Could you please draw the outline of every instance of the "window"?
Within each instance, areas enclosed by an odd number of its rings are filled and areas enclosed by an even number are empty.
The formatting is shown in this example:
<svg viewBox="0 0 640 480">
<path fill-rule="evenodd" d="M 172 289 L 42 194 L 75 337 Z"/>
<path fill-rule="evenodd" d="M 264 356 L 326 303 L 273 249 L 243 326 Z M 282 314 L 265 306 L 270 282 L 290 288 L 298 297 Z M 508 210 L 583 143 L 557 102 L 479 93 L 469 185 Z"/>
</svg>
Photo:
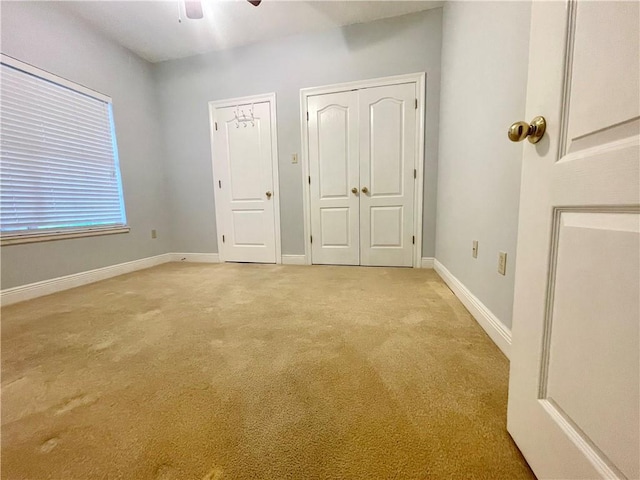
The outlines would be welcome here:
<svg viewBox="0 0 640 480">
<path fill-rule="evenodd" d="M 0 231 L 3 245 L 61 238 L 125 232 L 127 228 L 113 119 L 111 98 L 6 56 L 2 55 L 0 65 Z"/>
</svg>

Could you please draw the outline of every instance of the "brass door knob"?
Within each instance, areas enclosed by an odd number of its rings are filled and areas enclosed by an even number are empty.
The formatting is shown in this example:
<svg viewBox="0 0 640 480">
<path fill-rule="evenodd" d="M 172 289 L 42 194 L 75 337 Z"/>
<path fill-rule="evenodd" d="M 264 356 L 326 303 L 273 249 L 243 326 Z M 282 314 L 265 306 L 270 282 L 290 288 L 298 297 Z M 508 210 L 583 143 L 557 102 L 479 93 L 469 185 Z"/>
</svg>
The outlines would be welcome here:
<svg viewBox="0 0 640 480">
<path fill-rule="evenodd" d="M 367 194 L 369 190 L 368 189 L 366 186 L 364 187 L 363 187 L 361 191 L 363 192 L 361 193 Z"/>
<path fill-rule="evenodd" d="M 271 191 L 267 191 L 266 194 L 267 198 L 270 199 L 272 195 L 272 192 Z"/>
<path fill-rule="evenodd" d="M 351 190 L 351 191 L 353 194 L 357 194 L 358 193 L 358 189 L 357 187 L 353 187 Z"/>
<path fill-rule="evenodd" d="M 546 122 L 545 118 L 541 116 L 537 116 L 529 124 L 523 121 L 513 123 L 508 130 L 508 137 L 513 142 L 519 142 L 528 137 L 530 143 L 534 144 L 540 141 L 544 134 L 546 129 Z"/>
</svg>

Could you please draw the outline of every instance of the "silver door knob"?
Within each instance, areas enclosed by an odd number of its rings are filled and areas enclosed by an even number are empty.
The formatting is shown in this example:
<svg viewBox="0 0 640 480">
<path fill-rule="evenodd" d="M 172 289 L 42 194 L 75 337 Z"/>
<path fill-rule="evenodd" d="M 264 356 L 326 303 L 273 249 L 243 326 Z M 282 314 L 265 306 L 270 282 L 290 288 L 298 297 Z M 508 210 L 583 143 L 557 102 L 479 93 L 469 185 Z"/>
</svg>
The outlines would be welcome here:
<svg viewBox="0 0 640 480">
<path fill-rule="evenodd" d="M 267 198 L 270 199 L 272 195 L 272 192 L 271 191 L 267 191 L 266 194 Z"/>
</svg>

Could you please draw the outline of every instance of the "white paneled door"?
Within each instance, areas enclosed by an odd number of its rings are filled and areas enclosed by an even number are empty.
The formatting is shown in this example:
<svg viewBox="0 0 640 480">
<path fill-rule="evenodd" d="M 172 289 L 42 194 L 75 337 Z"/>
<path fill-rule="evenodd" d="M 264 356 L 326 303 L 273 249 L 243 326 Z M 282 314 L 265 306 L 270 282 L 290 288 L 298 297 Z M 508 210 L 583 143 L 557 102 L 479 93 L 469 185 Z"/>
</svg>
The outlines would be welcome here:
<svg viewBox="0 0 640 480">
<path fill-rule="evenodd" d="M 325 264 L 359 265 L 359 189 L 358 99 L 357 92 L 350 91 L 310 97 L 308 101 L 309 115 L 309 143 L 312 241 L 312 263 Z"/>
<path fill-rule="evenodd" d="M 413 266 L 415 227 L 414 223 L 415 175 L 418 115 L 416 95 L 416 82 L 308 96 L 308 119 L 312 263 L 379 266 Z"/>
<path fill-rule="evenodd" d="M 413 266 L 414 206 L 416 139 L 417 120 L 416 111 L 416 84 L 404 84 L 364 89 L 359 91 L 360 182 L 361 186 L 360 207 L 360 260 L 362 265 L 383 266 Z"/>
<path fill-rule="evenodd" d="M 219 248 L 223 261 L 271 263 L 276 263 L 276 217 L 274 169 L 276 153 L 273 145 L 271 101 L 252 104 L 242 104 L 234 106 L 211 107 L 212 120 L 213 164 Z"/>
<path fill-rule="evenodd" d="M 508 429 L 539 479 L 640 479 L 640 71 L 639 2 L 533 2 L 526 119 L 541 115 L 547 118 L 547 132 L 539 143 L 524 145 L 508 412 Z"/>
</svg>

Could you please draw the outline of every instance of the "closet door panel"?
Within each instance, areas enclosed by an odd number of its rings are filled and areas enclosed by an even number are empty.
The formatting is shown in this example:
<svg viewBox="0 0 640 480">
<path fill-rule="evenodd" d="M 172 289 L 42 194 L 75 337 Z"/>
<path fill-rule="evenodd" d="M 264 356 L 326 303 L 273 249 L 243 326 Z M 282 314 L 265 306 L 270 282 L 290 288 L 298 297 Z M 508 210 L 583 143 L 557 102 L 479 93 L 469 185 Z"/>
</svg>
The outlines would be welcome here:
<svg viewBox="0 0 640 480">
<path fill-rule="evenodd" d="M 312 264 L 328 264 L 359 265 L 359 192 L 353 193 L 352 188 L 359 189 L 359 161 L 357 92 L 348 92 L 311 96 L 308 100 L 309 122 L 308 120 L 310 174 L 312 254 Z"/>
<path fill-rule="evenodd" d="M 412 266 L 413 255 L 415 167 L 417 110 L 415 109 L 416 87 L 414 83 L 364 89 L 359 91 L 360 181 L 361 185 L 360 206 L 360 259 L 362 265 L 391 266 Z"/>
</svg>

